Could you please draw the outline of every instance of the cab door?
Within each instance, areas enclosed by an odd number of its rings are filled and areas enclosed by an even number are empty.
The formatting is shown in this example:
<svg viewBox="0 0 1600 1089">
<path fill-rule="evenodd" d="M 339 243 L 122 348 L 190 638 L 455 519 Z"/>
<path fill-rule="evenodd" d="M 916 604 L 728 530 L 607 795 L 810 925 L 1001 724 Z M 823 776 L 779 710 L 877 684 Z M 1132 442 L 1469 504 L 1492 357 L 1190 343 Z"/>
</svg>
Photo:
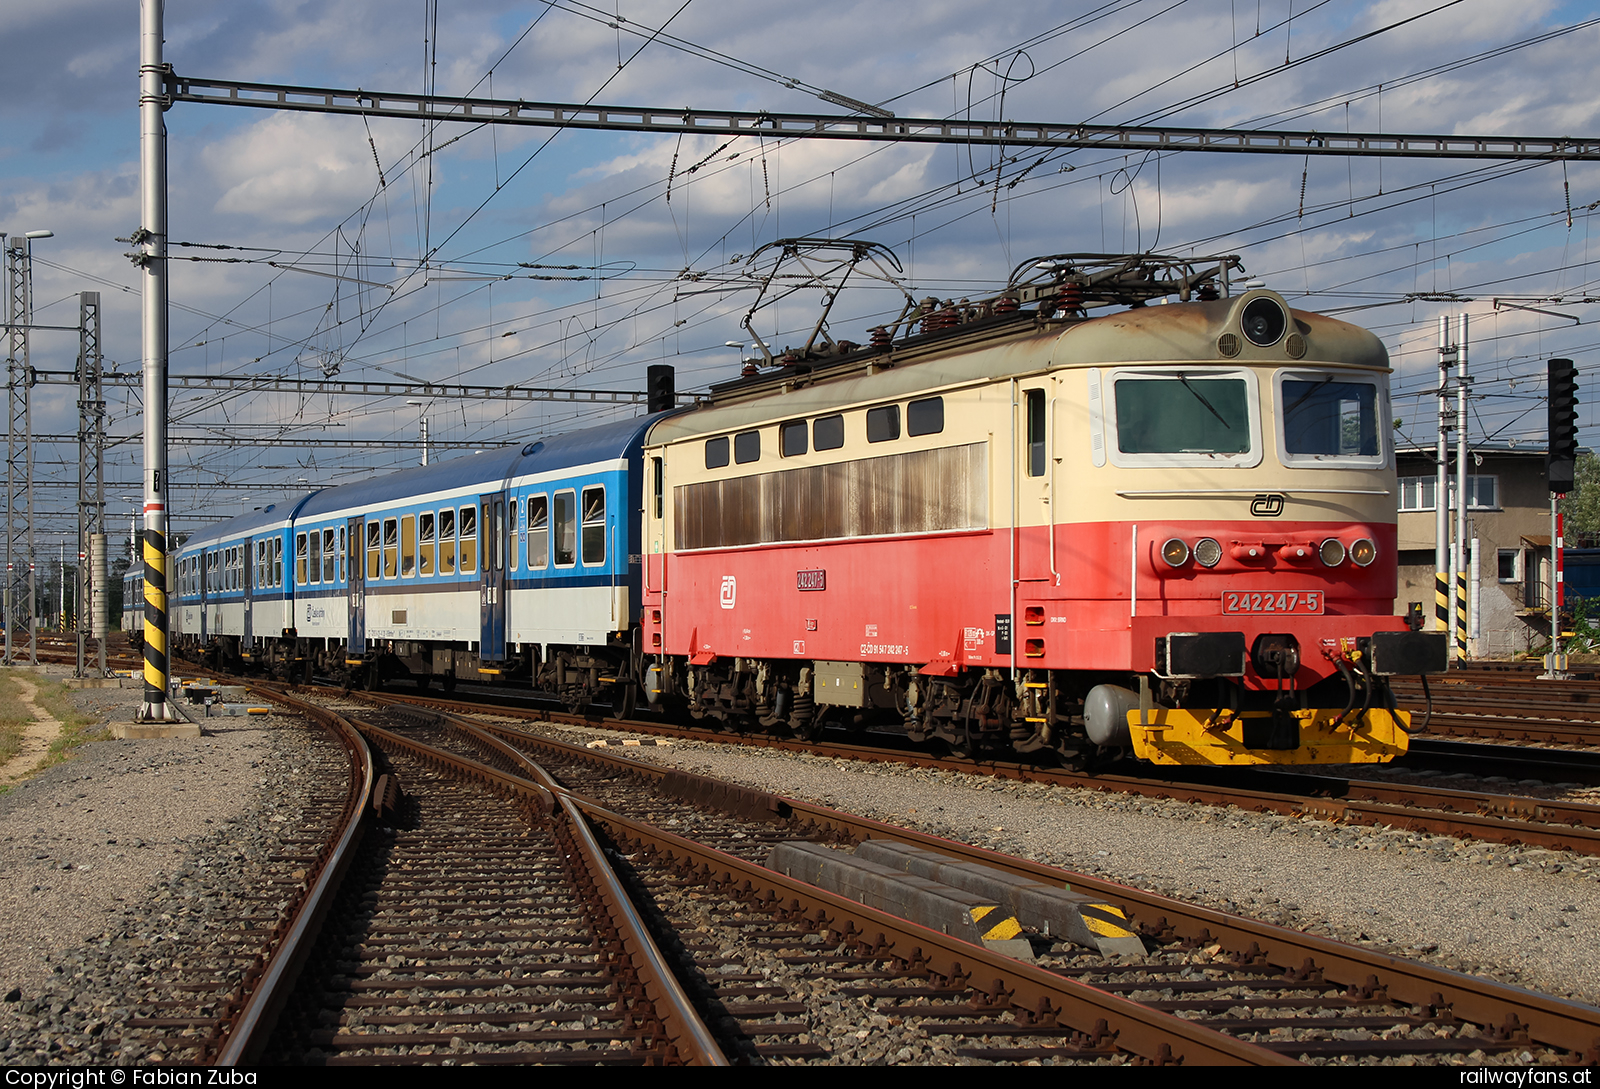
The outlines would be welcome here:
<svg viewBox="0 0 1600 1089">
<path fill-rule="evenodd" d="M 365 579 L 366 573 L 365 518 L 355 516 L 348 521 L 348 551 L 346 565 L 348 605 L 348 650 L 351 655 L 362 655 L 366 652 L 365 639 Z"/>
<path fill-rule="evenodd" d="M 482 661 L 498 661 L 504 659 L 506 642 L 506 614 L 505 587 L 507 527 L 506 522 L 506 498 L 502 492 L 480 496 L 480 515 L 478 528 L 480 564 L 480 633 L 479 656 Z"/>
</svg>

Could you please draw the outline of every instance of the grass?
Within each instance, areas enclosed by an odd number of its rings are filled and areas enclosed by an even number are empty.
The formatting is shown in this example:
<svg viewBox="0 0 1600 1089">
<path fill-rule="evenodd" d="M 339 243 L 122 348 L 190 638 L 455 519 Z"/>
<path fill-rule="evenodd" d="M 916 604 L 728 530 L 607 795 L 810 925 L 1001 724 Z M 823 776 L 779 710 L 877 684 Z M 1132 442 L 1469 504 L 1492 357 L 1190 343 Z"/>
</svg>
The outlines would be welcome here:
<svg viewBox="0 0 1600 1089">
<path fill-rule="evenodd" d="M 45 756 L 24 774 L 30 775 L 71 759 L 75 749 L 86 742 L 103 739 L 105 733 L 95 729 L 95 720 L 79 711 L 72 702 L 70 689 L 59 682 L 35 675 L 29 678 L 36 685 L 35 700 L 41 709 L 62 723 L 62 731 L 51 743 Z M 23 732 L 32 720 L 27 718 L 0 717 L 0 761 L 14 757 L 19 750 Z M 22 685 L 12 671 L 0 669 L 0 708 L 21 710 Z M 0 785 L 0 794 L 8 792 L 13 784 Z"/>
</svg>

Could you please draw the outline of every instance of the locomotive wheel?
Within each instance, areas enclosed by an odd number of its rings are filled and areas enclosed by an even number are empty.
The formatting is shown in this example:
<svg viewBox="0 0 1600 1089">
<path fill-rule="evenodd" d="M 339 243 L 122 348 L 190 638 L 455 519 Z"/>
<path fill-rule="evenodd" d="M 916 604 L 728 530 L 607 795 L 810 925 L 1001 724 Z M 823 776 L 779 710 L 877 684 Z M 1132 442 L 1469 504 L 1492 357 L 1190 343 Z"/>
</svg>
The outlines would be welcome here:
<svg viewBox="0 0 1600 1089">
<path fill-rule="evenodd" d="M 457 684 L 457 679 L 454 674 L 446 674 L 441 677 L 441 686 L 444 692 L 450 693 L 455 691 Z"/>
<path fill-rule="evenodd" d="M 432 678 L 430 674 L 419 674 L 415 677 L 417 692 L 425 692 L 429 689 Z"/>
</svg>

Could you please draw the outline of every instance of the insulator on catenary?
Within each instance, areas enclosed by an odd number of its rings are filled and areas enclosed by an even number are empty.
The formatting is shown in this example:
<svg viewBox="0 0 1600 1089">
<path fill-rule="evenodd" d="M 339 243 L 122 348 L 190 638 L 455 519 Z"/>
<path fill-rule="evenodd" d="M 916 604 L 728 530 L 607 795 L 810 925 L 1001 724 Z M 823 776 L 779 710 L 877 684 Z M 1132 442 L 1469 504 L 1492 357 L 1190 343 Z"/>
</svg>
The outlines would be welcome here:
<svg viewBox="0 0 1600 1089">
<path fill-rule="evenodd" d="M 1014 297 L 1008 296 L 1004 296 L 994 302 L 994 312 L 997 314 L 1003 314 L 1015 312 L 1019 309 L 1019 303 Z"/>
<path fill-rule="evenodd" d="M 888 349 L 892 344 L 892 336 L 886 327 L 880 325 L 869 330 L 870 338 L 870 346 L 874 349 Z"/>
</svg>

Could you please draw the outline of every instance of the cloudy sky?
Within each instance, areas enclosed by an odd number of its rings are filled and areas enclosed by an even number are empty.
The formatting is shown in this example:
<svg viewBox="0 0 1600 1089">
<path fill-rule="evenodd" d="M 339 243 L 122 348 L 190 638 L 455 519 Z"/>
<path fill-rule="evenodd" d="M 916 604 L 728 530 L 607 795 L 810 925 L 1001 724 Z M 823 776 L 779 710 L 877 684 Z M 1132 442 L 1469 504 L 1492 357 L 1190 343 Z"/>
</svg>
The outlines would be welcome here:
<svg viewBox="0 0 1600 1089">
<path fill-rule="evenodd" d="M 1089 251 L 1240 254 L 1248 271 L 1304 309 L 1336 312 L 1381 334 L 1395 362 L 1400 441 L 1428 441 L 1438 315 L 1470 314 L 1476 389 L 1472 441 L 1542 438 L 1544 358 L 1593 359 L 1590 234 L 1600 190 L 1594 165 L 1185 154 L 1163 156 L 666 136 L 461 126 L 179 104 L 168 113 L 171 229 L 173 257 L 172 373 L 451 380 L 480 384 L 638 390 L 650 362 L 675 364 L 681 390 L 733 376 L 738 322 L 752 296 L 734 283 L 744 256 L 782 236 L 859 237 L 893 248 L 917 297 L 991 293 L 1029 256 Z M 596 2 L 168 1 L 166 58 L 180 75 L 334 87 L 621 105 L 838 112 L 815 96 L 823 88 L 906 116 L 1425 133 L 1600 136 L 1591 70 L 1600 47 L 1595 4 L 1480 0 L 1119 0 L 994 5 L 600 0 Z M 102 291 L 108 362 L 122 372 L 139 369 L 137 279 L 120 243 L 138 224 L 137 5 L 131 0 L 0 4 L 0 231 L 55 231 L 34 244 L 36 323 L 74 325 L 79 291 Z M 317 448 L 324 439 L 414 442 L 424 413 L 434 439 L 460 449 L 558 430 L 605 414 L 546 404 L 180 393 L 173 402 L 174 435 L 213 441 L 174 446 L 174 527 L 183 530 L 284 494 L 415 463 L 416 447 Z M 855 341 L 896 305 L 891 292 L 866 290 L 841 297 L 831 327 Z M 804 294 L 759 317 L 757 330 L 777 345 L 804 341 L 816 299 Z M 36 432 L 73 433 L 75 388 L 35 386 Z M 32 355 L 39 370 L 71 370 L 76 337 L 40 331 Z M 76 482 L 75 445 L 39 445 L 40 481 Z M 113 448 L 108 494 L 135 494 L 138 443 Z M 69 526 L 72 489 L 41 486 L 42 529 Z M 112 392 L 112 435 L 137 434 L 138 402 Z M 1583 381 L 1586 423 L 1600 388 Z"/>
</svg>

